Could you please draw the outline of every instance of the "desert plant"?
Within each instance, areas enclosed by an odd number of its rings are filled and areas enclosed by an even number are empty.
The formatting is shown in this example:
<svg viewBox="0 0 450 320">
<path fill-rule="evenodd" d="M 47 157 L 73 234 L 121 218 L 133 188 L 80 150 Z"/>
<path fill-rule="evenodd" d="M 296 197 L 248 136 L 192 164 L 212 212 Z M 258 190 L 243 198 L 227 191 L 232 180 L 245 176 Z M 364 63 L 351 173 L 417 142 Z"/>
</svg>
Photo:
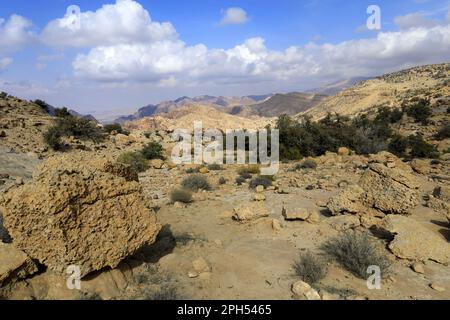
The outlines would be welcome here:
<svg viewBox="0 0 450 320">
<path fill-rule="evenodd" d="M 222 170 L 222 168 L 220 164 L 219 164 L 213 163 L 215 164 L 211 164 L 207 166 L 208 170 L 213 171 L 217 171 Z"/>
<path fill-rule="evenodd" d="M 260 176 L 255 178 L 250 181 L 250 188 L 254 189 L 259 186 L 264 186 L 265 190 L 268 187 L 272 185 L 272 179 L 262 176 Z"/>
<path fill-rule="evenodd" d="M 189 168 L 184 171 L 188 174 L 190 174 L 199 173 L 199 169 L 201 168 L 197 167 L 195 168 Z"/>
<path fill-rule="evenodd" d="M 123 134 L 128 136 L 130 133 L 130 132 L 124 129 L 123 129 L 121 125 L 117 123 L 113 123 L 115 124 L 111 124 L 103 126 L 103 130 L 109 134 L 110 134 L 115 131 L 116 133 Z"/>
<path fill-rule="evenodd" d="M 440 128 L 436 135 L 435 134 L 436 139 L 440 140 L 444 140 L 445 139 L 450 138 L 450 123 L 448 122 L 441 128 Z"/>
<path fill-rule="evenodd" d="M 46 112 L 49 113 L 50 109 L 49 110 L 49 106 L 45 101 L 38 99 L 34 101 L 34 104 L 38 105 L 38 106 Z"/>
<path fill-rule="evenodd" d="M 331 257 L 332 257 L 346 269 L 364 280 L 368 275 L 367 270 L 369 266 L 377 266 L 381 269 L 382 275 L 386 275 L 390 266 L 390 262 L 386 255 L 382 253 L 381 249 L 377 247 L 373 239 L 368 236 L 367 233 L 359 233 L 355 231 L 350 231 L 333 238 L 324 243 L 321 248 L 324 251 Z"/>
<path fill-rule="evenodd" d="M 62 135 L 58 127 L 54 126 L 52 127 L 51 127 L 45 132 L 43 134 L 44 143 L 54 150 L 56 151 L 61 150 L 62 146 Z"/>
<path fill-rule="evenodd" d="M 227 183 L 227 179 L 224 177 L 220 177 L 218 183 L 220 184 L 218 185 L 223 185 Z"/>
<path fill-rule="evenodd" d="M 235 179 L 236 184 L 240 186 L 244 183 L 245 183 L 247 179 L 243 178 L 245 177 L 239 176 Z"/>
<path fill-rule="evenodd" d="M 146 171 L 149 167 L 148 162 L 144 156 L 139 152 L 127 152 L 122 154 L 118 157 L 117 162 L 130 166 L 132 170 L 136 171 L 137 172 L 142 172 Z"/>
<path fill-rule="evenodd" d="M 260 169 L 258 165 L 247 165 L 249 166 L 240 167 L 237 171 L 238 174 L 242 176 L 242 175 L 247 174 L 251 174 L 251 175 L 255 174 L 259 174 L 260 173 Z"/>
<path fill-rule="evenodd" d="M 317 164 L 314 160 L 308 159 L 302 162 L 297 164 L 294 168 L 295 172 L 296 171 L 302 170 L 309 169 L 315 170 L 317 168 Z"/>
<path fill-rule="evenodd" d="M 146 144 L 142 150 L 141 152 L 145 158 L 149 160 L 154 159 L 163 159 L 163 148 L 161 144 L 157 142 L 151 142 L 147 144 Z"/>
<path fill-rule="evenodd" d="M 8 93 L 4 92 L 0 92 L 0 98 L 4 99 L 8 97 Z"/>
<path fill-rule="evenodd" d="M 414 118 L 416 122 L 420 122 L 423 125 L 427 125 L 428 121 L 432 114 L 432 111 L 430 107 L 430 101 L 426 99 L 417 99 L 419 100 L 412 105 L 408 107 L 406 107 L 406 111 L 408 115 Z"/>
<path fill-rule="evenodd" d="M 62 107 L 64 108 L 55 108 L 55 116 L 59 118 L 72 117 L 72 116 L 66 107 Z"/>
<path fill-rule="evenodd" d="M 172 286 L 162 286 L 160 289 L 155 292 L 150 292 L 145 295 L 145 300 L 168 301 L 170 301 L 179 300 L 180 298 L 178 291 Z"/>
<path fill-rule="evenodd" d="M 293 267 L 295 271 L 297 276 L 298 276 L 304 281 L 310 284 L 314 284 L 321 280 L 326 276 L 327 272 L 327 265 L 326 261 L 312 254 L 312 253 L 308 251 L 302 254 L 301 252 L 299 259 L 295 261 Z"/>
<path fill-rule="evenodd" d="M 411 150 L 409 154 L 413 157 L 420 158 L 437 158 L 439 155 L 439 153 L 434 146 L 425 141 L 421 135 L 417 134 L 416 135 L 412 135 L 408 137 L 408 144 Z"/>
<path fill-rule="evenodd" d="M 173 203 L 178 202 L 184 203 L 188 203 L 192 202 L 192 194 L 190 191 L 183 189 L 174 189 L 170 194 L 170 198 Z"/>
<path fill-rule="evenodd" d="M 388 146 L 388 150 L 392 153 L 400 157 L 404 156 L 409 144 L 408 143 L 408 139 L 399 135 L 395 135 L 390 141 Z"/>
<path fill-rule="evenodd" d="M 194 174 L 187 177 L 183 180 L 181 184 L 183 188 L 191 191 L 196 192 L 200 190 L 208 190 L 212 189 L 208 181 L 204 176 L 196 174 Z"/>
</svg>

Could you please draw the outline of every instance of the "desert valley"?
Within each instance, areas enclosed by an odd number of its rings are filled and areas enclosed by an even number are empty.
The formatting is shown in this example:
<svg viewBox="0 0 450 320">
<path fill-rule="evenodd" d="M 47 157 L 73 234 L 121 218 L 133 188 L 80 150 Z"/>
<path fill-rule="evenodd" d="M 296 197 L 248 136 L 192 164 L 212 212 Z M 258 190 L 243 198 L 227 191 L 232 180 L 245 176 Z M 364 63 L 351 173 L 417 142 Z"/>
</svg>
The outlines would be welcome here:
<svg viewBox="0 0 450 320">
<path fill-rule="evenodd" d="M 0 298 L 16 300 L 132 300 L 222 299 L 325 300 L 413 300 L 450 299 L 450 63 L 442 63 L 417 67 L 304 93 L 270 94 L 262 96 L 182 98 L 142 108 L 133 115 L 124 115 L 111 124 L 100 124 L 93 118 L 53 107 L 41 100 L 28 101 L 2 92 L 0 99 Z M 281 167 L 276 175 L 262 176 L 260 165 L 194 164 L 174 164 L 170 154 L 177 142 L 171 138 L 177 128 L 192 129 L 195 121 L 202 121 L 203 128 L 261 130 L 266 128 L 279 130 Z"/>
</svg>

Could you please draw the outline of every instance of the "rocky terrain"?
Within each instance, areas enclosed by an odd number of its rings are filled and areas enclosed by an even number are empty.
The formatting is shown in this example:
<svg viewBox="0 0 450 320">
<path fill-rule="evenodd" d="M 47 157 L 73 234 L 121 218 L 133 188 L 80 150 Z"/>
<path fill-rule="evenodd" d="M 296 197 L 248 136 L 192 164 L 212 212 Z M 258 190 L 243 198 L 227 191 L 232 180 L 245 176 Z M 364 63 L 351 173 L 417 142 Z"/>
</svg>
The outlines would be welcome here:
<svg viewBox="0 0 450 320">
<path fill-rule="evenodd" d="M 350 115 L 364 111 L 371 112 L 386 104 L 397 108 L 406 100 L 424 96 L 431 99 L 432 114 L 427 125 L 419 124 L 406 115 L 392 128 L 401 135 L 420 133 L 438 148 L 440 156 L 433 159 L 408 157 L 402 158 L 386 151 L 364 155 L 344 147 L 318 156 L 283 162 L 278 173 L 272 177 L 259 176 L 259 167 L 233 165 L 174 165 L 169 156 L 174 144 L 169 135 L 174 128 L 192 128 L 194 121 L 203 121 L 204 127 L 258 129 L 275 123 L 276 118 L 255 117 L 247 118 L 224 113 L 211 106 L 188 105 L 161 115 L 128 122 L 125 126 L 130 132 L 109 131 L 101 142 L 64 135 L 64 149 L 55 151 L 44 142 L 43 135 L 56 121 L 35 104 L 12 97 L 0 97 L 0 299 L 114 299 L 125 300 L 200 299 L 407 300 L 450 299 L 450 175 L 449 138 L 435 139 L 436 131 L 449 121 L 448 64 L 416 68 L 366 81 L 342 92 L 314 107 L 308 114 L 318 118 L 330 110 Z M 163 155 L 150 158 L 138 158 L 142 170 L 136 170 L 136 163 L 126 164 L 120 161 L 124 154 L 130 157 L 152 143 L 161 145 Z M 366 268 L 375 264 L 382 269 L 379 289 L 368 288 Z M 79 290 L 67 287 L 70 266 L 80 266 L 81 283 Z"/>
</svg>

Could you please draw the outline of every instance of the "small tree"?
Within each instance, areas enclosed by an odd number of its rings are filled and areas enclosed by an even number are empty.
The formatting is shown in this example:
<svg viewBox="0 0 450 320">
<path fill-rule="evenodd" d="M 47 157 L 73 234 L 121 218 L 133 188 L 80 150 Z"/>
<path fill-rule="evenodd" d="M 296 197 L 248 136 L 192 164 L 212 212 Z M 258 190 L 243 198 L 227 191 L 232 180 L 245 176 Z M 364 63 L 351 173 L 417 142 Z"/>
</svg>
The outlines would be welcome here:
<svg viewBox="0 0 450 320">
<path fill-rule="evenodd" d="M 141 152 L 145 158 L 149 160 L 154 159 L 163 159 L 163 148 L 161 144 L 157 142 L 151 142 L 144 146 L 144 147 Z"/>
</svg>

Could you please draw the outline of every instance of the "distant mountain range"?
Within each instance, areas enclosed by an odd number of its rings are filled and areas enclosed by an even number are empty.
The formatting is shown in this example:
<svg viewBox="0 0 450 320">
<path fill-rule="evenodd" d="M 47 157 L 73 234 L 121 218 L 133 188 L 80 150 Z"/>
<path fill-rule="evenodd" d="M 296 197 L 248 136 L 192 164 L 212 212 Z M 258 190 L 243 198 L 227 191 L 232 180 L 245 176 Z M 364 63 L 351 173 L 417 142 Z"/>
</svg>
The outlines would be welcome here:
<svg viewBox="0 0 450 320">
<path fill-rule="evenodd" d="M 282 114 L 295 115 L 307 111 L 321 103 L 328 98 L 328 96 L 333 95 L 369 78 L 363 77 L 355 77 L 326 85 L 322 87 L 309 90 L 304 93 L 300 92 L 294 92 L 283 94 L 252 95 L 240 97 L 233 97 L 213 96 L 205 95 L 191 98 L 184 96 L 174 100 L 165 101 L 155 105 L 151 104 L 140 108 L 135 114 L 122 116 L 112 122 L 123 123 L 133 121 L 162 114 L 166 114 L 181 108 L 194 105 L 212 107 L 225 113 L 242 117 L 276 117 Z"/>
</svg>

